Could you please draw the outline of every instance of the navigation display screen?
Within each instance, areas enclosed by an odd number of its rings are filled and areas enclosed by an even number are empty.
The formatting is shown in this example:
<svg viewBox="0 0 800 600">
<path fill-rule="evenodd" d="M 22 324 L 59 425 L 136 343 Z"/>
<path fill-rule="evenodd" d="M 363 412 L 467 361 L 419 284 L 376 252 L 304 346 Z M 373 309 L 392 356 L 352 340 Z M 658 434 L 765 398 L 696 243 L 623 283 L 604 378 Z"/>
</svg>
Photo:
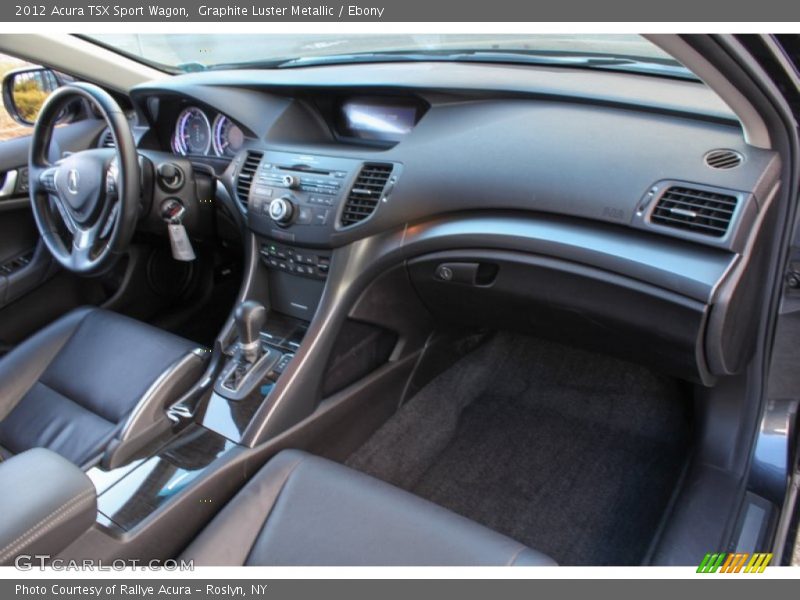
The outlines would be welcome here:
<svg viewBox="0 0 800 600">
<path fill-rule="evenodd" d="M 390 103 L 381 101 L 353 100 L 343 103 L 342 108 L 343 123 L 346 135 L 360 139 L 397 142 L 409 133 L 416 123 L 418 108 L 414 105 L 405 105 L 401 103 Z"/>
</svg>

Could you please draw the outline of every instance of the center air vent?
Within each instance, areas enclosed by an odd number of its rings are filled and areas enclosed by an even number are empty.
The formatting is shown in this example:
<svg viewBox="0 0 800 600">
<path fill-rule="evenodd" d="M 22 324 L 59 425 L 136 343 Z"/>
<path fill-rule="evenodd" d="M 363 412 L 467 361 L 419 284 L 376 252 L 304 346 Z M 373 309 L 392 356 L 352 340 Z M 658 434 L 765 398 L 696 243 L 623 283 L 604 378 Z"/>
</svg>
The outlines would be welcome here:
<svg viewBox="0 0 800 600">
<path fill-rule="evenodd" d="M 708 166 L 715 169 L 731 169 L 739 166 L 743 161 L 743 156 L 739 153 L 735 151 L 726 149 L 710 150 L 705 156 L 705 161 Z"/>
<path fill-rule="evenodd" d="M 364 220 L 373 214 L 382 196 L 393 169 L 393 165 L 386 163 L 365 163 L 354 183 L 343 209 L 341 217 L 341 225 L 346 227 L 355 224 Z"/>
<path fill-rule="evenodd" d="M 114 148 L 116 147 L 113 134 L 110 129 L 106 129 L 102 135 L 101 134 L 100 142 L 99 146 L 103 148 Z"/>
<path fill-rule="evenodd" d="M 263 153 L 252 151 L 248 151 L 236 181 L 236 191 L 238 199 L 242 207 L 247 209 L 250 189 L 256 172 L 260 163 Z"/>
<path fill-rule="evenodd" d="M 650 219 L 652 223 L 715 237 L 722 237 L 726 234 L 736 208 L 738 200 L 736 196 L 681 186 L 673 186 L 668 188 L 660 198 L 654 209 Z"/>
</svg>

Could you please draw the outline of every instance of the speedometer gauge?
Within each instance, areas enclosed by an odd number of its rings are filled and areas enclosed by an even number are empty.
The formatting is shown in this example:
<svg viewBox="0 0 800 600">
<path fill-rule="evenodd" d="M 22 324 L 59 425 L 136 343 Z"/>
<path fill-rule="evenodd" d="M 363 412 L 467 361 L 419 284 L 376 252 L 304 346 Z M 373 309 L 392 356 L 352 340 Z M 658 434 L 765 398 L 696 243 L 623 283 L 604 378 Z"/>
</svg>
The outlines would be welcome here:
<svg viewBox="0 0 800 600">
<path fill-rule="evenodd" d="M 177 119 L 173 142 L 173 152 L 182 155 L 204 155 L 209 153 L 211 147 L 212 131 L 207 115 L 198 107 L 188 107 L 181 112 Z"/>
<path fill-rule="evenodd" d="M 213 139 L 212 141 L 215 154 L 221 157 L 232 157 L 241 149 L 244 143 L 244 135 L 241 129 L 236 125 L 226 116 L 219 114 L 215 119 L 213 125 Z"/>
</svg>

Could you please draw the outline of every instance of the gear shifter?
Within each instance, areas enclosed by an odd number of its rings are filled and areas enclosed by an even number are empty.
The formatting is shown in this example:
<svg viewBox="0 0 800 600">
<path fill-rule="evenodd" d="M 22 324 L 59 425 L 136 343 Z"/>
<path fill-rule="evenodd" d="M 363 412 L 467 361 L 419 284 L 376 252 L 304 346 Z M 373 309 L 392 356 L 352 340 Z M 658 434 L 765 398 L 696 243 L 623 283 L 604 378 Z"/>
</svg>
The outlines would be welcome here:
<svg viewBox="0 0 800 600">
<path fill-rule="evenodd" d="M 239 304 L 234 311 L 234 319 L 238 337 L 234 354 L 219 374 L 214 388 L 216 393 L 230 400 L 240 400 L 246 398 L 254 389 L 259 390 L 258 385 L 266 376 L 270 368 L 283 356 L 281 352 L 262 345 L 261 330 L 266 321 L 267 310 L 261 303 L 251 300 Z"/>
<path fill-rule="evenodd" d="M 238 348 L 243 359 L 248 363 L 253 363 L 258 359 L 261 354 L 261 349 L 260 332 L 266 320 L 266 308 L 260 303 L 252 300 L 248 300 L 238 305 L 234 313 L 234 317 L 239 339 Z"/>
</svg>

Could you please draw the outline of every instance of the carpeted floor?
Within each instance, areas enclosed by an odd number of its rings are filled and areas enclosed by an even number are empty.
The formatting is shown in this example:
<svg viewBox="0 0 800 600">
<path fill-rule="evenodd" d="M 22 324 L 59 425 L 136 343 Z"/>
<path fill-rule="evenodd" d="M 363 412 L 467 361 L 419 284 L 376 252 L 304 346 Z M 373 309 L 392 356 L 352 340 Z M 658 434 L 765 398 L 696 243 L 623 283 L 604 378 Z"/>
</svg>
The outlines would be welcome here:
<svg viewBox="0 0 800 600">
<path fill-rule="evenodd" d="M 349 465 L 426 498 L 552 556 L 562 565 L 639 564 L 645 555 L 685 463 L 689 441 L 689 420 L 686 395 L 675 381 L 635 365 L 553 343 L 501 333 L 428 384 L 346 461 Z"/>
</svg>

